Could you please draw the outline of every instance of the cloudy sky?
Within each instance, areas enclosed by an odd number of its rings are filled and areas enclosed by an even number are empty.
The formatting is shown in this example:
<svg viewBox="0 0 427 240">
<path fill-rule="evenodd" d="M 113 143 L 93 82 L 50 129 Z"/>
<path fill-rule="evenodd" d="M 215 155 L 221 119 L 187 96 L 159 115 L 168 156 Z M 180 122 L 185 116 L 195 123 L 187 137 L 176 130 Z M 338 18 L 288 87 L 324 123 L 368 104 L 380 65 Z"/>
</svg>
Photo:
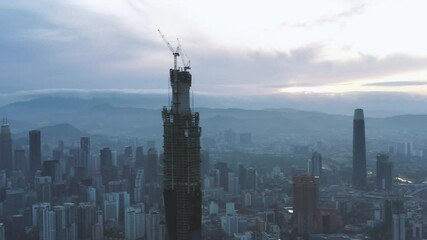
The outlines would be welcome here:
<svg viewBox="0 0 427 240">
<path fill-rule="evenodd" d="M 378 93 L 392 96 L 403 95 L 422 97 L 427 95 L 427 35 L 425 31 L 427 2 L 422 0 L 401 1 L 387 0 L 366 1 L 350 0 L 330 0 L 326 1 L 304 0 L 275 0 L 255 1 L 249 0 L 217 1 L 183 0 L 176 1 L 162 0 L 1 0 L 0 8 L 0 93 L 4 97 L 12 94 L 33 92 L 111 90 L 153 92 L 167 92 L 168 70 L 173 64 L 173 56 L 156 30 L 160 29 L 175 47 L 178 36 L 187 56 L 191 61 L 194 80 L 193 89 L 200 94 L 239 96 L 267 95 L 291 96 L 341 96 L 367 93 Z"/>
</svg>

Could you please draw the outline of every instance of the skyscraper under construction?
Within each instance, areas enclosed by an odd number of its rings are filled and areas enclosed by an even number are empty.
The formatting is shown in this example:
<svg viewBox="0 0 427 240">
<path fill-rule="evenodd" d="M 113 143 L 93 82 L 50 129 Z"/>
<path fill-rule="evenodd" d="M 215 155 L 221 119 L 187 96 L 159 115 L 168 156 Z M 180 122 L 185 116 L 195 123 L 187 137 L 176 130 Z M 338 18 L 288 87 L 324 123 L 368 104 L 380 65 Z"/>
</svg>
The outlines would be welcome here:
<svg viewBox="0 0 427 240">
<path fill-rule="evenodd" d="M 164 128 L 164 197 L 168 235 L 170 240 L 178 240 L 201 239 L 201 201 L 200 164 L 200 141 L 201 129 L 199 126 L 199 113 L 191 111 L 189 90 L 191 85 L 192 77 L 187 68 L 181 69 L 177 69 L 175 63 L 175 68 L 170 70 L 170 81 L 172 89 L 172 99 L 170 108 L 164 107 L 162 113 Z"/>
</svg>

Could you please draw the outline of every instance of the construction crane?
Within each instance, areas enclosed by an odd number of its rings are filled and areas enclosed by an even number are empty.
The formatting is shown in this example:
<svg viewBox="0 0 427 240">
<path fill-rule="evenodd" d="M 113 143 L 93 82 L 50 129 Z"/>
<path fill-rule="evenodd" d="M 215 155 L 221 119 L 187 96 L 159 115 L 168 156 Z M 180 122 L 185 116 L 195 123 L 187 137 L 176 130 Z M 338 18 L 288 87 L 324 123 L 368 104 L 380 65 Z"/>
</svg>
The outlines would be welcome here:
<svg viewBox="0 0 427 240">
<path fill-rule="evenodd" d="M 177 38 L 177 41 L 178 45 L 177 50 L 178 50 L 182 60 L 183 68 L 184 66 L 184 71 L 189 70 L 187 69 L 191 69 L 190 64 L 190 60 L 186 61 L 186 55 L 183 50 L 183 49 L 179 40 L 179 38 Z"/>
<path fill-rule="evenodd" d="M 174 69 L 177 70 L 177 57 L 180 56 L 180 46 L 178 45 L 175 51 L 174 49 L 166 38 L 164 34 L 158 29 L 158 31 L 164 41 L 168 47 L 171 51 L 174 57 Z"/>
</svg>

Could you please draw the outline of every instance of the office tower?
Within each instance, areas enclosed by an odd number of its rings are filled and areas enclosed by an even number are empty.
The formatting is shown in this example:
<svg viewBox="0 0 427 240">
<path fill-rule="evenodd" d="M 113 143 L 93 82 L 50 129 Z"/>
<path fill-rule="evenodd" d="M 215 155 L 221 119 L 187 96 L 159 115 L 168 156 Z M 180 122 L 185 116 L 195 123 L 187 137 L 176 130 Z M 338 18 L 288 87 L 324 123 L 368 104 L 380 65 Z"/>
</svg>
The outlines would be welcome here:
<svg viewBox="0 0 427 240">
<path fill-rule="evenodd" d="M 155 148 L 151 148 L 148 150 L 147 159 L 147 166 L 146 179 L 146 183 L 156 183 L 158 180 L 158 154 L 156 149 Z"/>
<path fill-rule="evenodd" d="M 15 170 L 19 170 L 24 172 L 28 170 L 27 165 L 26 157 L 25 154 L 25 150 L 21 149 L 18 149 L 14 151 L 14 168 Z"/>
<path fill-rule="evenodd" d="M 145 184 L 144 179 L 144 169 L 138 169 L 135 178 L 134 197 L 134 202 L 139 203 L 145 202 L 144 201 L 144 188 Z"/>
<path fill-rule="evenodd" d="M 384 231 L 385 238 L 393 240 L 406 240 L 406 226 L 405 228 L 406 213 L 403 200 L 399 198 L 391 198 L 384 201 L 384 219 L 385 233 Z"/>
<path fill-rule="evenodd" d="M 39 222 L 39 239 L 48 240 L 56 240 L 56 216 L 55 212 L 45 208 L 41 209 L 40 209 L 38 217 L 39 217 L 38 224 Z"/>
<path fill-rule="evenodd" d="M 7 121 L 7 119 L 3 119 L 3 123 L 1 127 L 0 134 L 0 169 L 4 170 L 8 173 L 13 170 L 13 166 L 12 145 L 12 140 L 10 127 Z"/>
<path fill-rule="evenodd" d="M 164 222 L 160 215 L 158 211 L 154 209 L 150 209 L 150 210 L 146 215 L 145 213 L 146 219 L 145 218 L 146 228 L 145 230 L 146 232 L 146 239 L 161 240 L 165 240 L 165 235 Z M 171 236 L 169 236 L 169 240 L 176 239 L 178 238 L 171 238 Z M 202 238 L 197 238 L 200 239 Z"/>
<path fill-rule="evenodd" d="M 62 180 L 62 173 L 59 162 L 58 160 L 49 160 L 47 161 L 43 161 L 43 163 L 41 175 L 44 176 L 50 176 L 51 178 L 52 182 L 61 182 Z"/>
<path fill-rule="evenodd" d="M 322 156 L 318 152 L 314 152 L 311 159 L 311 175 L 318 179 L 321 177 L 322 165 Z"/>
<path fill-rule="evenodd" d="M 134 240 L 141 239 L 144 237 L 145 233 L 145 214 L 143 209 L 139 207 L 135 208 L 134 207 L 130 207 L 126 209 L 125 218 L 125 234 L 126 240 Z"/>
<path fill-rule="evenodd" d="M 357 189 L 365 189 L 367 181 L 366 156 L 365 131 L 365 125 L 364 118 L 363 109 L 355 109 L 354 113 L 353 130 L 353 187 Z"/>
<path fill-rule="evenodd" d="M 241 190 L 245 190 L 246 189 L 247 179 L 247 170 L 244 164 L 238 163 L 238 171 L 239 185 Z"/>
<path fill-rule="evenodd" d="M 103 207 L 104 217 L 106 220 L 110 219 L 114 219 L 120 223 L 124 223 L 125 213 L 125 209 L 129 207 L 130 205 L 130 197 L 129 193 L 125 192 L 111 192 L 113 193 L 108 193 L 104 195 L 104 205 Z"/>
<path fill-rule="evenodd" d="M 228 175 L 228 192 L 233 195 L 235 195 L 239 194 L 240 191 L 239 186 L 238 178 L 233 172 L 229 172 Z"/>
<path fill-rule="evenodd" d="M 377 155 L 377 157 L 376 182 L 377 190 L 382 190 L 391 191 L 392 189 L 392 184 L 393 178 L 392 174 L 393 168 L 393 163 L 389 160 L 389 156 L 385 153 L 381 153 Z"/>
<path fill-rule="evenodd" d="M 40 220 L 39 215 L 43 210 L 44 209 L 49 210 L 50 208 L 50 203 L 44 202 L 39 202 L 41 203 L 33 204 L 32 207 L 32 226 L 38 228 L 38 227 L 40 223 L 39 218 Z"/>
<path fill-rule="evenodd" d="M 48 203 L 42 202 L 44 203 L 39 203 L 32 205 L 32 222 L 33 226 L 37 229 L 39 234 L 39 238 L 42 239 L 52 240 L 56 239 L 56 217 L 55 212 L 51 211 L 50 208 L 50 204 Z"/>
<path fill-rule="evenodd" d="M 34 172 L 38 170 L 41 170 L 42 161 L 41 154 L 41 132 L 37 130 L 33 130 L 29 132 L 29 159 L 30 171 Z"/>
<path fill-rule="evenodd" d="M 293 177 L 293 225 L 295 233 L 299 236 L 304 237 L 304 239 L 308 239 L 309 234 L 319 232 L 320 228 L 320 214 L 318 208 L 317 183 L 313 176 L 302 175 L 298 175 Z"/>
<path fill-rule="evenodd" d="M 228 174 L 229 170 L 227 164 L 228 163 L 222 162 L 217 162 L 215 165 L 215 169 L 218 169 L 219 171 L 219 186 L 224 188 L 224 191 L 228 192 Z"/>
<path fill-rule="evenodd" d="M 67 235 L 66 216 L 66 208 L 63 206 L 54 206 L 53 209 L 54 214 L 55 212 L 56 238 L 57 240 L 62 239 L 66 239 Z"/>
<path fill-rule="evenodd" d="M 93 204 L 85 202 L 78 204 L 77 212 L 78 238 L 79 239 L 83 239 L 90 238 L 91 236 L 92 231 L 92 227 L 95 223 L 95 210 L 96 206 Z"/>
<path fill-rule="evenodd" d="M 103 183 L 106 187 L 110 181 L 117 180 L 117 174 L 118 176 L 117 170 L 113 165 L 113 160 L 112 151 L 108 148 L 104 148 L 100 150 L 100 167 Z"/>
<path fill-rule="evenodd" d="M 71 240 L 77 240 L 78 238 L 77 212 L 77 205 L 73 203 L 64 203 L 63 205 L 65 209 L 66 214 L 66 218 L 65 223 L 67 229 L 66 234 L 67 235 L 66 239 Z"/>
<path fill-rule="evenodd" d="M 164 128 L 164 195 L 166 218 L 166 223 L 170 239 L 178 240 L 201 239 L 201 197 L 200 164 L 200 141 L 201 129 L 199 126 L 199 113 L 191 111 L 190 104 L 190 95 L 189 91 L 191 84 L 191 75 L 185 67 L 183 71 L 179 69 L 175 68 L 170 70 L 170 78 L 172 89 L 172 100 L 170 108 L 164 107 L 162 113 Z"/>
<path fill-rule="evenodd" d="M 258 174 L 256 169 L 252 167 L 248 167 L 250 168 L 247 168 L 246 177 L 246 189 L 257 189 L 258 187 Z"/>
<path fill-rule="evenodd" d="M 81 156 L 80 158 L 80 162 L 79 166 L 83 167 L 85 176 L 89 173 L 90 165 L 90 159 L 91 161 L 90 154 L 90 138 L 88 137 L 81 137 L 80 142 L 80 147 L 81 151 L 80 152 Z"/>
<path fill-rule="evenodd" d="M 209 174 L 210 166 L 209 152 L 205 150 L 202 150 L 201 153 L 201 175 L 202 179 L 208 175 Z"/>
<path fill-rule="evenodd" d="M 132 163 L 133 161 L 133 151 L 132 146 L 126 146 L 124 150 L 125 160 L 125 164 L 123 165 L 128 165 Z"/>
<path fill-rule="evenodd" d="M 145 169 L 146 167 L 144 161 L 143 148 L 142 146 L 138 146 L 136 149 L 135 160 L 135 167 L 138 169 L 142 169 L 140 168 Z"/>
<path fill-rule="evenodd" d="M 50 176 L 39 176 L 41 177 L 37 177 L 35 181 L 35 188 L 37 195 L 37 201 L 40 202 L 46 202 L 51 203 L 52 199 L 52 180 Z"/>
</svg>

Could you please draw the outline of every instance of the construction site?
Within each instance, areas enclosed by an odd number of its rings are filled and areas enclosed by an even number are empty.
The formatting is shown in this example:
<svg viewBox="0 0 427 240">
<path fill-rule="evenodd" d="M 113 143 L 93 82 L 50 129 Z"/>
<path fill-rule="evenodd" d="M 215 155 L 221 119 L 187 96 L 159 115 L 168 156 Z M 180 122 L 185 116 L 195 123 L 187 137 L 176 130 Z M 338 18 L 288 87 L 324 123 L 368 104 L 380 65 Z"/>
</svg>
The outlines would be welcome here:
<svg viewBox="0 0 427 240">
<path fill-rule="evenodd" d="M 170 107 L 164 107 L 162 113 L 164 132 L 164 197 L 166 217 L 167 231 L 170 240 L 178 240 L 201 239 L 201 204 L 202 198 L 200 176 L 200 143 L 201 129 L 199 126 L 199 113 L 191 111 L 190 102 L 190 90 L 192 77 L 189 71 L 190 67 L 189 62 L 185 62 L 180 43 L 175 50 L 166 39 L 163 34 L 159 31 L 172 53 L 174 58 L 174 68 L 170 70 L 170 81 L 172 96 Z M 183 68 L 177 68 L 177 59 L 180 55 L 183 60 Z"/>
</svg>

